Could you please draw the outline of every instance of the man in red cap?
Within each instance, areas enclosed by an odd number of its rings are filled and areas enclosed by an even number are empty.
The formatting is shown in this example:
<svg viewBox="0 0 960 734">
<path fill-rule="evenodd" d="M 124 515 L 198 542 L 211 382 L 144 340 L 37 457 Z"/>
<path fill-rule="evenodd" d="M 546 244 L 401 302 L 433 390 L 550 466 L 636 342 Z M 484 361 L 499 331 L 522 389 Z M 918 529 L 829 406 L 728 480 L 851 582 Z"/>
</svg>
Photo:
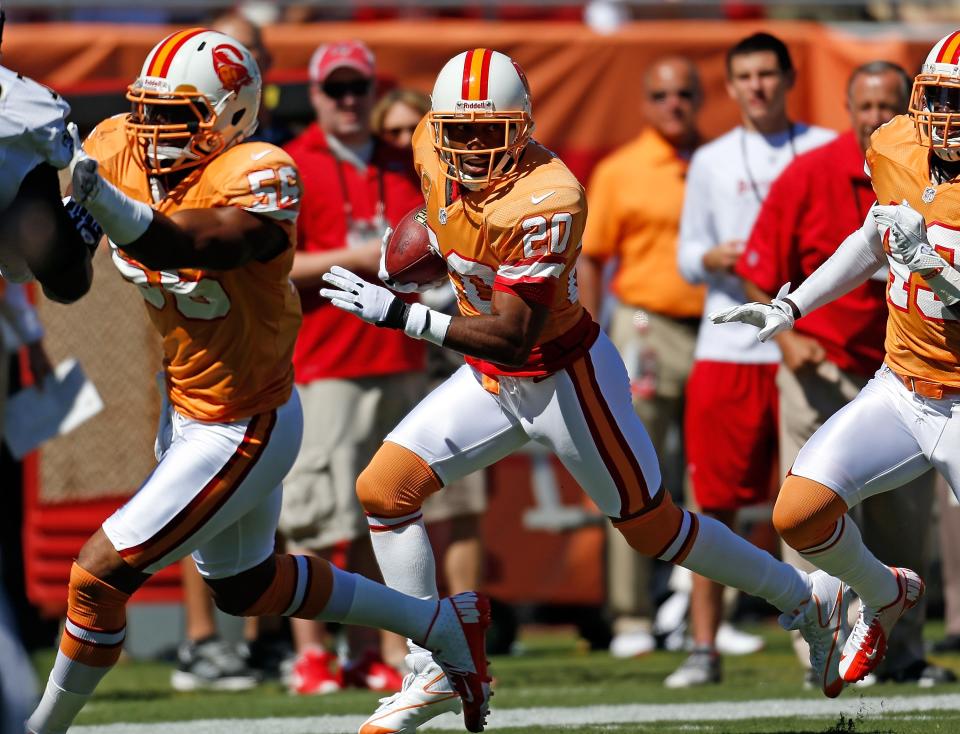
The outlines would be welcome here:
<svg viewBox="0 0 960 734">
<path fill-rule="evenodd" d="M 345 41 L 319 46 L 309 61 L 310 98 L 317 120 L 285 147 L 301 170 L 305 190 L 298 226 L 298 247 L 290 277 L 300 292 L 304 317 L 294 356 L 295 377 L 304 407 L 305 430 L 301 453 L 286 480 L 280 527 L 292 548 L 327 558 L 339 566 L 378 579 L 380 574 L 371 550 L 367 522 L 355 494 L 355 481 L 386 435 L 424 393 L 424 345 L 398 332 L 388 334 L 340 311 L 318 296 L 322 274 L 336 264 L 350 269 L 376 284 L 382 233 L 423 202 L 410 151 L 399 151 L 377 141 L 370 131 L 370 114 L 375 98 L 374 54 L 361 41 Z M 299 620 L 292 626 L 298 655 L 290 686 L 296 693 L 325 693 L 350 684 L 382 690 L 398 690 L 402 679 L 396 670 L 384 664 L 366 630 L 349 629 L 351 660 L 336 675 L 323 623 Z M 396 638 L 394 654 L 384 655 L 398 663 L 407 650 L 402 640 Z"/>
</svg>

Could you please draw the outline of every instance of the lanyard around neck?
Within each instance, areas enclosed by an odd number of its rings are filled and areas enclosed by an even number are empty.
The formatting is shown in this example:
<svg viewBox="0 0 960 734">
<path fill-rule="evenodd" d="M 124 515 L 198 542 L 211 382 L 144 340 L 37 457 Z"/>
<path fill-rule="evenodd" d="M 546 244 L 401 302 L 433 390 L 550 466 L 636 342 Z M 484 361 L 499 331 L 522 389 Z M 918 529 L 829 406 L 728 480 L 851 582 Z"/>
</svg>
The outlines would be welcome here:
<svg viewBox="0 0 960 734">
<path fill-rule="evenodd" d="M 746 136 L 746 129 L 741 127 L 740 144 L 742 161 L 752 190 L 756 199 L 759 204 L 763 204 L 764 198 L 760 193 L 757 183 L 750 169 Z M 795 125 L 791 120 L 788 130 L 788 142 L 791 152 L 791 160 L 797 156 L 794 139 L 795 135 Z"/>
<path fill-rule="evenodd" d="M 341 191 L 343 206 L 343 212 L 348 232 L 352 230 L 355 221 L 354 216 L 354 210 L 344 170 L 344 161 L 337 155 L 336 151 L 331 151 L 336 163 L 337 176 Z M 385 190 L 382 167 L 375 165 L 372 156 L 368 167 L 373 165 L 377 176 L 377 199 L 375 207 L 374 221 L 379 229 L 385 222 Z"/>
</svg>

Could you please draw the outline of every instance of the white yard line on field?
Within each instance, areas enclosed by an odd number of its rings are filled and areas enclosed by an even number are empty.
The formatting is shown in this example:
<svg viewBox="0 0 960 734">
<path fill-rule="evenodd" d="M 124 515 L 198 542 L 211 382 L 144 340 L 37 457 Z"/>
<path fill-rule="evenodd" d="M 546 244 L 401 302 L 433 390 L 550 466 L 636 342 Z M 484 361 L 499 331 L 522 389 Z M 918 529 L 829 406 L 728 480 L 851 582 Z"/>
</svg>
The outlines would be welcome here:
<svg viewBox="0 0 960 734">
<path fill-rule="evenodd" d="M 830 717 L 842 714 L 851 717 L 942 710 L 960 710 L 960 694 L 887 697 L 842 698 L 834 700 L 770 699 L 697 703 L 611 705 L 572 707 L 550 707 L 494 709 L 486 729 L 494 731 L 501 728 L 553 727 L 689 721 L 724 721 L 789 717 Z M 356 732 L 365 717 L 359 714 L 330 716 L 247 719 L 211 719 L 179 722 L 131 723 L 71 727 L 71 734 L 264 734 L 336 734 Z M 462 718 L 451 714 L 446 714 L 426 724 L 423 729 L 463 731 Z"/>
</svg>

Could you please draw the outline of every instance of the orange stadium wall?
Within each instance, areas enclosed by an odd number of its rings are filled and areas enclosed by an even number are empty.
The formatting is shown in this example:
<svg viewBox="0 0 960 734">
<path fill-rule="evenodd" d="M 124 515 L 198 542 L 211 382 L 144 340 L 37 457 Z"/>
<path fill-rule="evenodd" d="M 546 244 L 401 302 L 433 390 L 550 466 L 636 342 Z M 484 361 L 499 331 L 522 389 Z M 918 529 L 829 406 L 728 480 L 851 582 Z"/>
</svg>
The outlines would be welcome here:
<svg viewBox="0 0 960 734">
<path fill-rule="evenodd" d="M 318 43 L 360 37 L 376 52 L 383 87 L 400 84 L 428 90 L 441 63 L 458 51 L 484 44 L 511 55 L 524 67 L 532 87 L 538 139 L 559 153 L 584 180 L 600 157 L 638 133 L 641 74 L 650 61 L 666 53 L 683 53 L 695 60 L 705 83 L 706 103 L 701 118 L 703 132 L 710 138 L 737 124 L 737 110 L 724 92 L 724 52 L 736 40 L 761 28 L 781 36 L 791 48 L 800 74 L 789 104 L 792 117 L 840 130 L 846 127 L 845 84 L 851 69 L 875 58 L 899 62 L 912 73 L 941 29 L 913 33 L 910 39 L 875 26 L 868 38 L 814 23 L 648 22 L 628 25 L 614 35 L 600 36 L 577 23 L 392 22 L 353 24 L 279 25 L 265 28 L 265 40 L 276 62 L 268 80 L 280 85 L 283 95 L 306 111 L 304 85 L 308 58 Z M 83 540 L 122 498 L 132 493 L 153 465 L 152 436 L 159 406 L 152 373 L 159 367 L 159 351 L 135 289 L 123 284 L 102 248 L 97 254 L 94 291 L 76 306 L 41 303 L 52 358 L 78 357 L 100 390 L 107 408 L 67 437 L 54 440 L 27 462 L 25 549 L 31 598 L 53 612 L 62 608 L 69 565 Z M 513 601 L 556 601 L 594 604 L 602 601 L 602 536 L 596 526 L 546 536 L 526 529 L 518 519 L 532 501 L 530 461 L 513 459 L 491 471 L 494 494 L 485 525 L 492 573 L 490 583 L 500 597 Z M 102 117 L 125 109 L 122 90 L 136 75 L 148 50 L 172 27 L 54 24 L 10 26 L 4 37 L 3 64 L 63 92 L 77 112 Z M 144 600 L 176 597 L 176 569 L 172 569 L 137 596 Z M 565 503 L 577 490 L 568 476 L 560 481 Z M 539 549 L 545 553 L 510 553 L 518 547 Z"/>
</svg>

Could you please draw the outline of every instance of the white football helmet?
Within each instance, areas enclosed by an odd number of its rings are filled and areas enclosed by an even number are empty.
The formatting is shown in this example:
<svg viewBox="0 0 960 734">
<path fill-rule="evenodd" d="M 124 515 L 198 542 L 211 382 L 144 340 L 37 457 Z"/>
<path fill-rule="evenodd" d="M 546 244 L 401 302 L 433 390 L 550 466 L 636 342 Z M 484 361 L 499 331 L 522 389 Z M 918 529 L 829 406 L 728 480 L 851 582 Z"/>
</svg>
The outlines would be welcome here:
<svg viewBox="0 0 960 734">
<path fill-rule="evenodd" d="M 437 77 L 431 97 L 432 106 L 427 118 L 432 127 L 434 147 L 446 165 L 443 172 L 447 177 L 472 186 L 486 184 L 515 170 L 522 150 L 528 141 L 534 126 L 531 111 L 530 90 L 524 73 L 514 61 L 504 54 L 488 49 L 479 48 L 460 53 L 445 64 Z M 452 140 L 451 131 L 464 125 L 502 126 L 502 142 L 484 147 L 472 147 L 468 149 Z M 486 174 L 464 172 L 461 158 L 487 156 L 488 161 Z"/>
<path fill-rule="evenodd" d="M 257 127 L 261 90 L 260 70 L 250 53 L 242 44 L 225 34 L 195 27 L 172 34 L 156 45 L 148 55 L 138 78 L 128 89 L 126 97 L 134 105 L 125 125 L 136 156 L 147 172 L 157 175 L 201 165 L 253 133 Z"/>
<path fill-rule="evenodd" d="M 914 81 L 908 113 L 915 122 L 920 143 L 931 148 L 936 155 L 945 160 L 960 160 L 960 31 L 956 31 L 941 39 L 933 46 Z"/>
</svg>

